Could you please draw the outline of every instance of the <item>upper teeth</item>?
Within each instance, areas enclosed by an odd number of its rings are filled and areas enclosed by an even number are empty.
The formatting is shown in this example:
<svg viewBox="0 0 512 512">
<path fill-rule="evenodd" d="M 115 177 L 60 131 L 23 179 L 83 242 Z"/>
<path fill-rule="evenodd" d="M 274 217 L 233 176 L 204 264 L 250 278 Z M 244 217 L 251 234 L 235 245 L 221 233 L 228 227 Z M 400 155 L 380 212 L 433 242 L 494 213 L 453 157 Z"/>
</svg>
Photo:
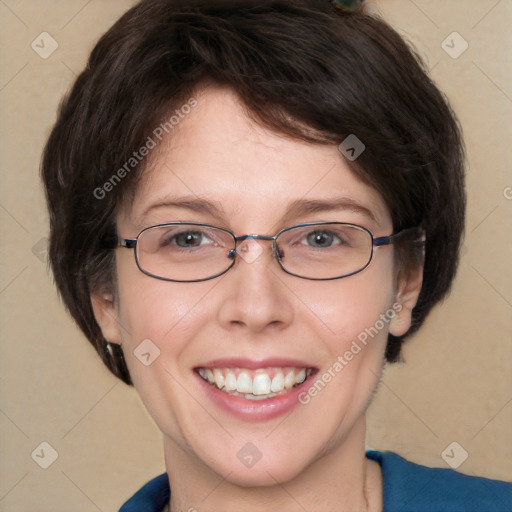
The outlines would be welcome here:
<svg viewBox="0 0 512 512">
<path fill-rule="evenodd" d="M 311 369 L 303 368 L 278 368 L 258 369 L 254 371 L 240 368 L 233 369 L 229 368 L 199 368 L 198 372 L 202 378 L 222 390 L 228 392 L 235 392 L 242 393 L 247 398 L 253 396 L 261 396 L 267 398 L 303 382 L 311 372 Z"/>
</svg>

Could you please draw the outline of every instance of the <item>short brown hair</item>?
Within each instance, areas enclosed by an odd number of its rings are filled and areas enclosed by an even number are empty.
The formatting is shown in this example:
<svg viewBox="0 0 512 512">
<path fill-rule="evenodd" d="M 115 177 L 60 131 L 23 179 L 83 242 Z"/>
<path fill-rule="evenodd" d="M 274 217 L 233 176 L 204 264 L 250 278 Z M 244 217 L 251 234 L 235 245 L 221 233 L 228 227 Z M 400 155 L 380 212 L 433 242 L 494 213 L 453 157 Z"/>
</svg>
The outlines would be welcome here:
<svg viewBox="0 0 512 512">
<path fill-rule="evenodd" d="M 42 173 L 50 215 L 50 237 L 49 258 L 56 284 L 68 309 L 110 370 L 127 383 L 131 382 L 121 348 L 115 344 L 111 355 L 106 350 L 106 343 L 92 311 L 90 293 L 115 289 L 114 255 L 101 244 L 105 238 L 116 236 L 116 211 L 129 194 L 133 194 L 148 159 L 143 160 L 101 199 L 93 192 L 104 185 L 146 141 L 156 127 L 199 88 L 209 83 L 227 86 L 239 96 L 251 117 L 275 131 L 309 142 L 338 144 L 353 133 L 367 146 L 358 160 L 349 163 L 356 174 L 380 193 L 390 211 L 395 231 L 419 225 L 425 233 L 424 281 L 408 335 L 418 329 L 435 303 L 447 294 L 455 274 L 464 222 L 465 196 L 463 183 L 464 151 L 460 127 L 444 95 L 435 87 L 417 53 L 383 20 L 362 10 L 349 14 L 335 9 L 328 0 L 144 0 L 124 14 L 96 45 L 85 68 L 63 102 L 43 155 Z M 388 361 L 398 360 L 404 337 L 389 336 L 386 354 Z M 404 246 L 398 251 L 404 266 L 418 264 L 418 253 Z"/>
</svg>

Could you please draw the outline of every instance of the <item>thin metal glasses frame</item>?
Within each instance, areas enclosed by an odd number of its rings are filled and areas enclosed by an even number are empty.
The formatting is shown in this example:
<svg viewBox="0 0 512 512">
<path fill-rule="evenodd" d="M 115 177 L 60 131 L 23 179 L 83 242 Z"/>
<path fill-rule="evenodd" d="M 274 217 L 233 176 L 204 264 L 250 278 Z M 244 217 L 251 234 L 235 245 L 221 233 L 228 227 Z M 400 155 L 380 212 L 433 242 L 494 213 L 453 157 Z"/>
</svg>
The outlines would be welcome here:
<svg viewBox="0 0 512 512">
<path fill-rule="evenodd" d="M 208 224 L 192 222 L 170 222 L 147 227 L 140 231 L 136 238 L 118 238 L 118 246 L 130 249 L 134 249 L 134 253 L 137 266 L 141 272 L 151 277 L 165 281 L 176 282 L 200 282 L 210 280 L 218 277 L 229 271 L 235 265 L 237 244 L 249 239 L 256 240 L 273 241 L 272 251 L 282 270 L 288 274 L 297 277 L 308 280 L 323 281 L 339 279 L 359 273 L 366 269 L 370 264 L 373 259 L 374 252 L 374 248 L 393 244 L 397 240 L 418 232 L 418 227 L 408 228 L 387 236 L 375 237 L 369 229 L 355 224 L 339 222 L 316 222 L 299 224 L 289 227 L 283 229 L 273 236 L 250 234 L 236 236 L 231 230 Z M 139 237 L 145 232 L 152 229 L 169 226 L 178 226 L 180 225 L 186 225 L 211 228 L 219 230 L 232 236 L 234 243 L 234 247 L 227 252 L 226 257 L 232 260 L 231 264 L 224 270 L 206 278 L 190 280 L 181 280 L 166 278 L 152 273 L 146 270 L 141 266 L 138 255 L 137 246 Z M 297 228 L 316 226 L 334 225 L 333 224 L 355 228 L 368 233 L 372 240 L 371 253 L 368 261 L 364 267 L 348 274 L 326 278 L 313 278 L 307 277 L 288 271 L 283 265 L 281 258 L 281 253 L 277 244 L 278 237 L 284 233 Z"/>
</svg>

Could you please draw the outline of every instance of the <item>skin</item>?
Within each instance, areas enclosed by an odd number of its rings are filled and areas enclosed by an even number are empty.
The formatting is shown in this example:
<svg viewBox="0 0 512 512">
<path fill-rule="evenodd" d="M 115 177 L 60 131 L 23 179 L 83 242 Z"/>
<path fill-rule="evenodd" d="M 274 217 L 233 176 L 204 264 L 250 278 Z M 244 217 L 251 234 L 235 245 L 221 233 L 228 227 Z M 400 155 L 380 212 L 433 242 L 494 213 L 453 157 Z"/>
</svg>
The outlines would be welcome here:
<svg viewBox="0 0 512 512">
<path fill-rule="evenodd" d="M 117 287 L 115 295 L 95 294 L 91 297 L 95 315 L 107 341 L 121 343 L 134 384 L 153 419 L 163 433 L 165 459 L 173 495 L 168 510 L 228 511 L 309 511 L 382 510 L 382 486 L 379 466 L 365 458 L 365 412 L 381 374 L 388 331 L 398 336 L 409 330 L 411 314 L 421 287 L 421 268 L 404 278 L 396 272 L 393 247 L 379 247 L 370 266 L 358 275 L 331 281 L 308 281 L 284 273 L 271 255 L 269 242 L 261 242 L 265 252 L 251 264 L 239 258 L 230 272 L 213 280 L 195 283 L 165 282 L 146 276 L 136 266 L 132 251 L 120 248 L 116 253 Z M 389 211 L 378 193 L 357 179 L 335 146 L 311 144 L 281 136 L 250 121 L 236 96 L 227 89 L 209 87 L 196 95 L 199 105 L 177 126 L 165 149 L 161 150 L 143 179 L 132 204 L 120 210 L 118 218 L 119 235 L 135 238 L 143 227 L 170 221 L 204 222 L 231 229 L 237 234 L 275 234 L 278 230 L 301 222 L 330 221 L 349 222 L 368 227 L 376 237 L 394 232 Z M 214 406 L 201 389 L 192 368 L 212 359 L 237 356 L 250 358 L 291 357 L 304 360 L 324 373 L 364 330 L 396 303 L 401 305 L 401 313 L 380 331 L 309 404 L 295 407 L 289 415 L 262 422 L 245 422 Z M 339 209 L 292 216 L 287 208 L 293 200 L 347 197 L 370 210 L 375 219 L 352 209 Z M 149 206 L 169 197 L 207 199 L 219 205 L 220 211 L 214 215 L 174 206 L 157 208 L 143 216 Z M 160 348 L 160 357 L 146 367 L 132 354 L 142 340 L 149 338 Z M 236 454 L 247 442 L 253 443 L 263 456 L 251 469 L 243 466 Z"/>
</svg>

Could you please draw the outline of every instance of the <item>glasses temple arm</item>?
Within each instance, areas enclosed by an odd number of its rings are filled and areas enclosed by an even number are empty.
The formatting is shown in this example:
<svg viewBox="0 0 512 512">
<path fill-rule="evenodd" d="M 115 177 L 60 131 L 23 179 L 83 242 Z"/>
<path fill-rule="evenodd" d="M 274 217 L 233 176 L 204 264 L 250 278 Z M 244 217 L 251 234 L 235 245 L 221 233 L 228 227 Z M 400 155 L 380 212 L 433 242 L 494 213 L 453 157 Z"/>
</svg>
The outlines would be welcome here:
<svg viewBox="0 0 512 512">
<path fill-rule="evenodd" d="M 391 235 L 377 238 L 373 238 L 373 246 L 376 247 L 382 246 L 389 245 L 398 240 L 404 238 L 411 238 L 411 242 L 425 241 L 425 234 L 424 230 L 420 227 L 411 227 L 413 228 L 408 228 Z"/>
<path fill-rule="evenodd" d="M 135 248 L 137 243 L 137 239 L 128 239 L 120 238 L 116 235 L 107 235 L 102 238 L 101 243 L 101 248 L 106 250 L 110 250 L 114 249 L 118 247 L 123 247 L 131 249 Z"/>
<path fill-rule="evenodd" d="M 128 239 L 120 238 L 119 241 L 119 246 L 131 249 L 135 248 L 137 243 L 137 239 Z"/>
</svg>

